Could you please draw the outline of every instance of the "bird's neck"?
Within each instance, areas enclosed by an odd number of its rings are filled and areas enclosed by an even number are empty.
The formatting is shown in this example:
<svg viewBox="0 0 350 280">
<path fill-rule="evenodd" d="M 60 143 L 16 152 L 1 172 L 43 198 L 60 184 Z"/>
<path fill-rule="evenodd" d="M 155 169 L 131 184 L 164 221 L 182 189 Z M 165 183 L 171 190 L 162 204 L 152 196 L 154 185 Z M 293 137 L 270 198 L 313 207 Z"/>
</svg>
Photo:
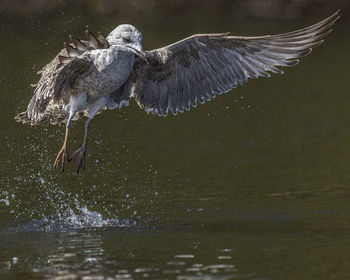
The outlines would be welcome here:
<svg viewBox="0 0 350 280">
<path fill-rule="evenodd" d="M 126 57 L 130 58 L 134 56 L 134 54 L 131 50 L 127 48 L 123 45 L 114 45 L 109 48 L 109 49 L 112 55 L 116 57 Z"/>
<path fill-rule="evenodd" d="M 102 73 L 101 77 L 110 84 L 112 90 L 119 88 L 126 81 L 130 74 L 133 68 L 134 64 L 134 54 L 125 47 L 116 45 L 117 46 L 112 46 L 108 49 L 103 58 L 103 63 L 99 63 L 97 67 L 98 72 Z"/>
</svg>

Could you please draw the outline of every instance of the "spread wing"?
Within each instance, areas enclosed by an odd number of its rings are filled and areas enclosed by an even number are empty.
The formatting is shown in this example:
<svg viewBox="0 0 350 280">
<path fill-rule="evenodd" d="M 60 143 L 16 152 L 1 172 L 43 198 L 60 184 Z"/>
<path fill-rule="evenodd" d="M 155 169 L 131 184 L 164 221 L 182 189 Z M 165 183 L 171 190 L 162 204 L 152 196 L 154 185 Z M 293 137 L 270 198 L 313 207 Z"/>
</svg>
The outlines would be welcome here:
<svg viewBox="0 0 350 280">
<path fill-rule="evenodd" d="M 38 73 L 42 75 L 39 81 L 35 86 L 34 94 L 27 107 L 27 111 L 21 113 L 15 117 L 17 120 L 34 125 L 39 123 L 50 117 L 54 124 L 63 120 L 69 115 L 66 111 L 62 110 L 62 106 L 69 102 L 70 94 L 70 90 L 77 76 L 87 72 L 93 66 L 90 60 L 80 55 L 92 49 L 100 49 L 110 47 L 104 36 L 100 33 L 95 37 L 92 33 L 86 31 L 87 41 L 81 41 L 74 37 L 70 36 L 71 41 L 70 45 L 65 43 L 65 48 L 61 50 L 57 56 Z"/>
<path fill-rule="evenodd" d="M 108 109 L 112 110 L 116 108 L 121 108 L 122 106 L 126 106 L 126 108 L 129 104 L 130 96 L 130 80 L 127 80 L 127 82 L 125 82 L 123 86 L 118 89 L 110 94 L 107 104 L 106 104 Z"/>
<path fill-rule="evenodd" d="M 225 34 L 205 34 L 195 35 L 163 48 L 146 52 L 150 64 L 146 64 L 139 60 L 135 62 L 134 70 L 130 79 L 130 95 L 135 98 L 140 107 L 149 112 L 162 116 L 166 116 L 169 109 L 175 115 L 196 106 L 200 103 L 211 100 L 215 95 L 227 92 L 234 88 L 247 82 L 248 78 L 269 77 L 269 72 L 283 74 L 277 66 L 293 66 L 298 63 L 298 58 L 309 54 L 313 48 L 321 44 L 324 38 L 331 32 L 330 28 L 339 17 L 339 11 L 328 18 L 312 26 L 284 34 L 255 37 L 236 37 Z"/>
</svg>

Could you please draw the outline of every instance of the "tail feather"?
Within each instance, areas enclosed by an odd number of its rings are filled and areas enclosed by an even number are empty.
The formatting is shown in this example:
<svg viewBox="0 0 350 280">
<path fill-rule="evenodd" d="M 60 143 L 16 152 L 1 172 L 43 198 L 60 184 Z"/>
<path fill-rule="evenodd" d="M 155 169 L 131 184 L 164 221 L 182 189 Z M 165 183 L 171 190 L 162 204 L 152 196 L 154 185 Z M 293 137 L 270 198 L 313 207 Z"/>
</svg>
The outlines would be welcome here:
<svg viewBox="0 0 350 280">
<path fill-rule="evenodd" d="M 16 115 L 14 119 L 18 122 L 21 122 L 25 124 L 37 125 L 42 123 L 47 120 L 49 120 L 51 124 L 55 125 L 61 123 L 66 123 L 67 120 L 69 115 L 69 112 L 61 110 L 57 108 L 54 109 L 49 111 L 42 115 L 40 119 L 35 119 L 28 116 L 28 112 L 26 111 L 23 112 L 17 115 Z M 82 111 L 78 111 L 72 119 L 74 121 L 84 117 L 89 117 L 89 112 L 86 110 Z"/>
<path fill-rule="evenodd" d="M 39 120 L 33 120 L 29 118 L 27 111 L 23 112 L 15 116 L 15 119 L 16 121 L 24 123 L 24 124 L 29 123 L 32 125 L 37 125 L 41 123 L 47 119 L 45 118 L 43 118 Z"/>
</svg>

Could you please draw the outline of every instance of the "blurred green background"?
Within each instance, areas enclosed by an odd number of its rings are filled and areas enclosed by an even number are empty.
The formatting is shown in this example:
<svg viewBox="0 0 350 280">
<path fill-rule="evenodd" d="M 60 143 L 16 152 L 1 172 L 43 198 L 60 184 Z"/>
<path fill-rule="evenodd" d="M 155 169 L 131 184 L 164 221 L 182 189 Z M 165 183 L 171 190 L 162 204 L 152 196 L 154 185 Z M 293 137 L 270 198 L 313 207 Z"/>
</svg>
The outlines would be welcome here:
<svg viewBox="0 0 350 280">
<path fill-rule="evenodd" d="M 114 279 L 251 279 L 348 279 L 350 272 L 350 225 L 350 183 L 349 56 L 350 38 L 349 1 L 272 1 L 62 1 L 12 1 L 2 0 L 0 4 L 0 86 L 0 138 L 0 171 L 0 275 L 5 279 L 79 279 L 87 276 Z M 93 120 L 88 148 L 87 169 L 77 176 L 70 164 L 63 174 L 51 167 L 64 137 L 64 126 L 45 125 L 33 127 L 16 123 L 12 117 L 25 109 L 33 93 L 31 85 L 39 79 L 36 73 L 57 54 L 70 34 L 82 38 L 86 29 L 107 34 L 120 23 L 131 23 L 143 33 L 145 50 L 163 46 L 195 33 L 230 32 L 235 35 L 263 35 L 291 31 L 320 21 L 340 8 L 343 14 L 324 44 L 294 67 L 286 70 L 284 75 L 274 75 L 268 79 L 251 80 L 247 84 L 177 117 L 160 118 L 144 113 L 133 101 L 128 108 L 104 112 Z M 71 149 L 78 147 L 83 137 L 83 122 L 74 123 L 70 145 Z"/>
</svg>

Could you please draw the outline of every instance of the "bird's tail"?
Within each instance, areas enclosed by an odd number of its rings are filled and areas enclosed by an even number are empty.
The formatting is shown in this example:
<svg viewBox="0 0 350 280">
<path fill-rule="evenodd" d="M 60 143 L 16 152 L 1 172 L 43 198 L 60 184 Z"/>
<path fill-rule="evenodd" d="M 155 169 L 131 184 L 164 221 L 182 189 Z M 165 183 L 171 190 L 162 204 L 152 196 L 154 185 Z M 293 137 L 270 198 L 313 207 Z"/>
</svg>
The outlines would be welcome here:
<svg viewBox="0 0 350 280">
<path fill-rule="evenodd" d="M 27 111 L 25 111 L 15 116 L 15 119 L 16 121 L 24 123 L 24 124 L 29 123 L 32 125 L 36 125 L 39 124 L 45 120 L 47 118 L 43 118 L 40 120 L 34 121 L 29 118 Z"/>
<path fill-rule="evenodd" d="M 48 113 L 42 115 L 40 119 L 36 119 L 34 120 L 29 117 L 27 111 L 25 111 L 17 115 L 16 115 L 14 119 L 18 122 L 21 122 L 25 124 L 37 125 L 42 123 L 47 120 L 49 120 L 51 124 L 55 125 L 61 123 L 66 123 L 69 115 L 69 113 L 65 111 L 61 110 L 53 110 L 49 112 L 46 112 Z M 78 111 L 72 119 L 74 121 L 79 119 L 83 117 L 89 117 L 89 114 L 87 110 L 83 111 Z"/>
</svg>

